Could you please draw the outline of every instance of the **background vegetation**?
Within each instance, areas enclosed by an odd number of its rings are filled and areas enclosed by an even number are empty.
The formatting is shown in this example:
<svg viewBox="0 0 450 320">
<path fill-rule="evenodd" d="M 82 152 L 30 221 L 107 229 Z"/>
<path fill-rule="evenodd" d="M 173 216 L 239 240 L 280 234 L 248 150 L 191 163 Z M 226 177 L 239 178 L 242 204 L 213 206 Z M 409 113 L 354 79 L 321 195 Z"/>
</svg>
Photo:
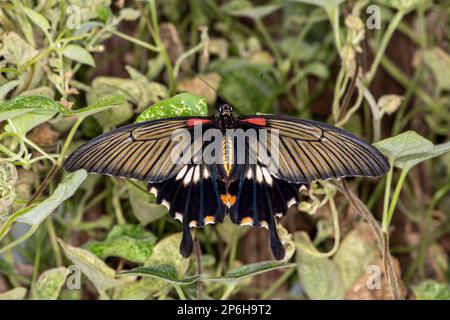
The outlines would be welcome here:
<svg viewBox="0 0 450 320">
<path fill-rule="evenodd" d="M 0 2 L 0 265 L 0 299 L 158 299 L 233 298 L 336 299 L 449 299 L 450 210 L 449 139 L 450 125 L 450 1 L 401 0 L 355 1 L 331 0 L 251 1 L 176 0 L 154 1 L 13 0 Z M 178 253 L 181 226 L 169 218 L 164 207 L 157 206 L 143 184 L 87 174 L 83 169 L 69 175 L 59 167 L 72 149 L 95 136 L 126 123 L 182 114 L 202 115 L 212 111 L 217 96 L 192 70 L 198 73 L 242 114 L 276 113 L 320 120 L 346 129 L 374 143 L 388 156 L 393 168 L 384 179 L 357 179 L 314 183 L 304 195 L 301 204 L 284 218 L 278 231 L 288 251 L 284 262 L 272 261 L 266 231 L 234 226 L 229 222 L 195 231 L 197 244 L 194 256 L 184 260 Z M 78 270 L 84 276 L 77 282 Z"/>
</svg>

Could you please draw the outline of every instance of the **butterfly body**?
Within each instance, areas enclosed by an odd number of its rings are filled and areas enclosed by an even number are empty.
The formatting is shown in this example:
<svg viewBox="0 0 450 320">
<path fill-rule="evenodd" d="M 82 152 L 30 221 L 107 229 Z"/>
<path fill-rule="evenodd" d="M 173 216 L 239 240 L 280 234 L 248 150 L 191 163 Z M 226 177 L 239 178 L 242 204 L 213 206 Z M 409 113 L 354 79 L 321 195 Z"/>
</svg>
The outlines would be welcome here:
<svg viewBox="0 0 450 320">
<path fill-rule="evenodd" d="M 190 228 L 221 222 L 228 214 L 234 224 L 268 228 L 272 252 L 278 260 L 284 257 L 284 248 L 276 233 L 276 217 L 285 215 L 290 207 L 299 201 L 299 189 L 315 180 L 359 176 L 382 176 L 390 169 L 386 158 L 375 148 L 344 130 L 319 122 L 275 115 L 259 116 L 238 116 L 228 104 L 221 104 L 213 117 L 180 117 L 149 121 L 122 127 L 100 136 L 77 149 L 64 163 L 65 170 L 72 171 L 83 168 L 91 172 L 141 180 L 148 183 L 148 190 L 156 195 L 156 202 L 167 207 L 171 217 L 180 220 L 183 226 L 183 237 L 180 249 L 181 254 L 186 257 L 192 253 L 193 244 Z M 183 143 L 174 138 L 174 133 L 180 131 L 185 135 Z"/>
</svg>

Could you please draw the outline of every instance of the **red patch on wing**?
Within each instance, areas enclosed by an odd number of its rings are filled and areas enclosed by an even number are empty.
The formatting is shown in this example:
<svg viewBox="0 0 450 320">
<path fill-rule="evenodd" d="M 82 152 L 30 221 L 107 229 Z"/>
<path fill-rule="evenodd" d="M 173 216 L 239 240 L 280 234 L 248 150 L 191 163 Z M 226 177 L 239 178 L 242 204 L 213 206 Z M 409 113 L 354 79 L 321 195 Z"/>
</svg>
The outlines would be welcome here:
<svg viewBox="0 0 450 320">
<path fill-rule="evenodd" d="M 211 120 L 205 119 L 198 119 L 192 118 L 194 119 L 189 119 L 186 121 L 186 125 L 189 127 L 193 126 L 198 125 L 209 123 L 211 122 Z"/>
<path fill-rule="evenodd" d="M 266 126 L 266 119 L 264 118 L 247 118 L 249 119 L 244 119 L 240 121 L 246 123 L 247 123 L 260 126 Z"/>
</svg>

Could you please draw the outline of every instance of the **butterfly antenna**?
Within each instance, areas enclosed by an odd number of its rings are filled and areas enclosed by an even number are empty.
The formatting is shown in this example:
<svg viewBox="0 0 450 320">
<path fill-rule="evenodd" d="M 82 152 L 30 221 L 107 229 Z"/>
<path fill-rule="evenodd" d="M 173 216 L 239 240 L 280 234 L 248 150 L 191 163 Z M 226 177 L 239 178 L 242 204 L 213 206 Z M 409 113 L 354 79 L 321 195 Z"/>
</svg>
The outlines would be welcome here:
<svg viewBox="0 0 450 320">
<path fill-rule="evenodd" d="M 211 85 L 199 74 L 194 71 L 192 67 L 190 69 L 193 74 L 197 77 L 212 90 L 216 93 L 217 96 L 225 102 L 225 100 L 212 85 Z"/>
<path fill-rule="evenodd" d="M 256 79 L 250 83 L 242 89 L 242 92 L 245 92 L 248 88 L 252 87 L 259 81 L 263 78 L 264 73 L 262 72 L 259 77 L 259 78 Z"/>
</svg>

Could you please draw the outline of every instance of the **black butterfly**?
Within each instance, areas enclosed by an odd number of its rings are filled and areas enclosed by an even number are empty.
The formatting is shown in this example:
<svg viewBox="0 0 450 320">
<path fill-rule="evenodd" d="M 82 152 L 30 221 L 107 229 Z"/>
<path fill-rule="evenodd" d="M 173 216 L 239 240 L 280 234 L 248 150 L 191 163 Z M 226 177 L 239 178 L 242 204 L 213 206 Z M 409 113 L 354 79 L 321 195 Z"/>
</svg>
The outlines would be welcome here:
<svg viewBox="0 0 450 320">
<path fill-rule="evenodd" d="M 359 176 L 383 176 L 389 169 L 389 163 L 377 149 L 346 131 L 320 122 L 275 115 L 254 115 L 238 116 L 229 104 L 220 104 L 214 117 L 179 117 L 155 120 L 128 125 L 104 134 L 83 145 L 70 155 L 63 165 L 66 170 L 71 171 L 83 168 L 90 172 L 141 180 L 148 183 L 148 190 L 157 196 L 157 203 L 167 206 L 171 217 L 180 220 L 183 226 L 183 237 L 179 252 L 185 257 L 191 256 L 193 244 L 190 228 L 223 221 L 225 215 L 229 214 L 233 223 L 268 228 L 270 236 L 272 253 L 278 259 L 283 259 L 285 251 L 276 231 L 276 217 L 285 215 L 288 208 L 299 201 L 299 189 L 315 180 Z M 212 163 L 198 162 L 198 157 L 213 141 L 197 141 L 192 134 L 187 144 L 182 144 L 181 151 L 191 148 L 193 152 L 189 162 L 176 162 L 171 155 L 180 143 L 171 135 L 179 129 L 184 129 L 191 133 L 198 129 L 202 134 L 211 129 L 219 130 L 220 158 L 222 162 Z M 268 156 L 278 153 L 278 162 L 275 170 L 257 156 L 250 156 L 257 146 L 248 139 L 240 147 L 228 136 L 227 129 L 241 129 L 246 134 L 251 128 L 259 139 L 263 128 L 267 134 L 278 133 L 278 144 L 265 140 Z M 238 161 L 238 155 L 244 153 L 244 161 Z"/>
</svg>

